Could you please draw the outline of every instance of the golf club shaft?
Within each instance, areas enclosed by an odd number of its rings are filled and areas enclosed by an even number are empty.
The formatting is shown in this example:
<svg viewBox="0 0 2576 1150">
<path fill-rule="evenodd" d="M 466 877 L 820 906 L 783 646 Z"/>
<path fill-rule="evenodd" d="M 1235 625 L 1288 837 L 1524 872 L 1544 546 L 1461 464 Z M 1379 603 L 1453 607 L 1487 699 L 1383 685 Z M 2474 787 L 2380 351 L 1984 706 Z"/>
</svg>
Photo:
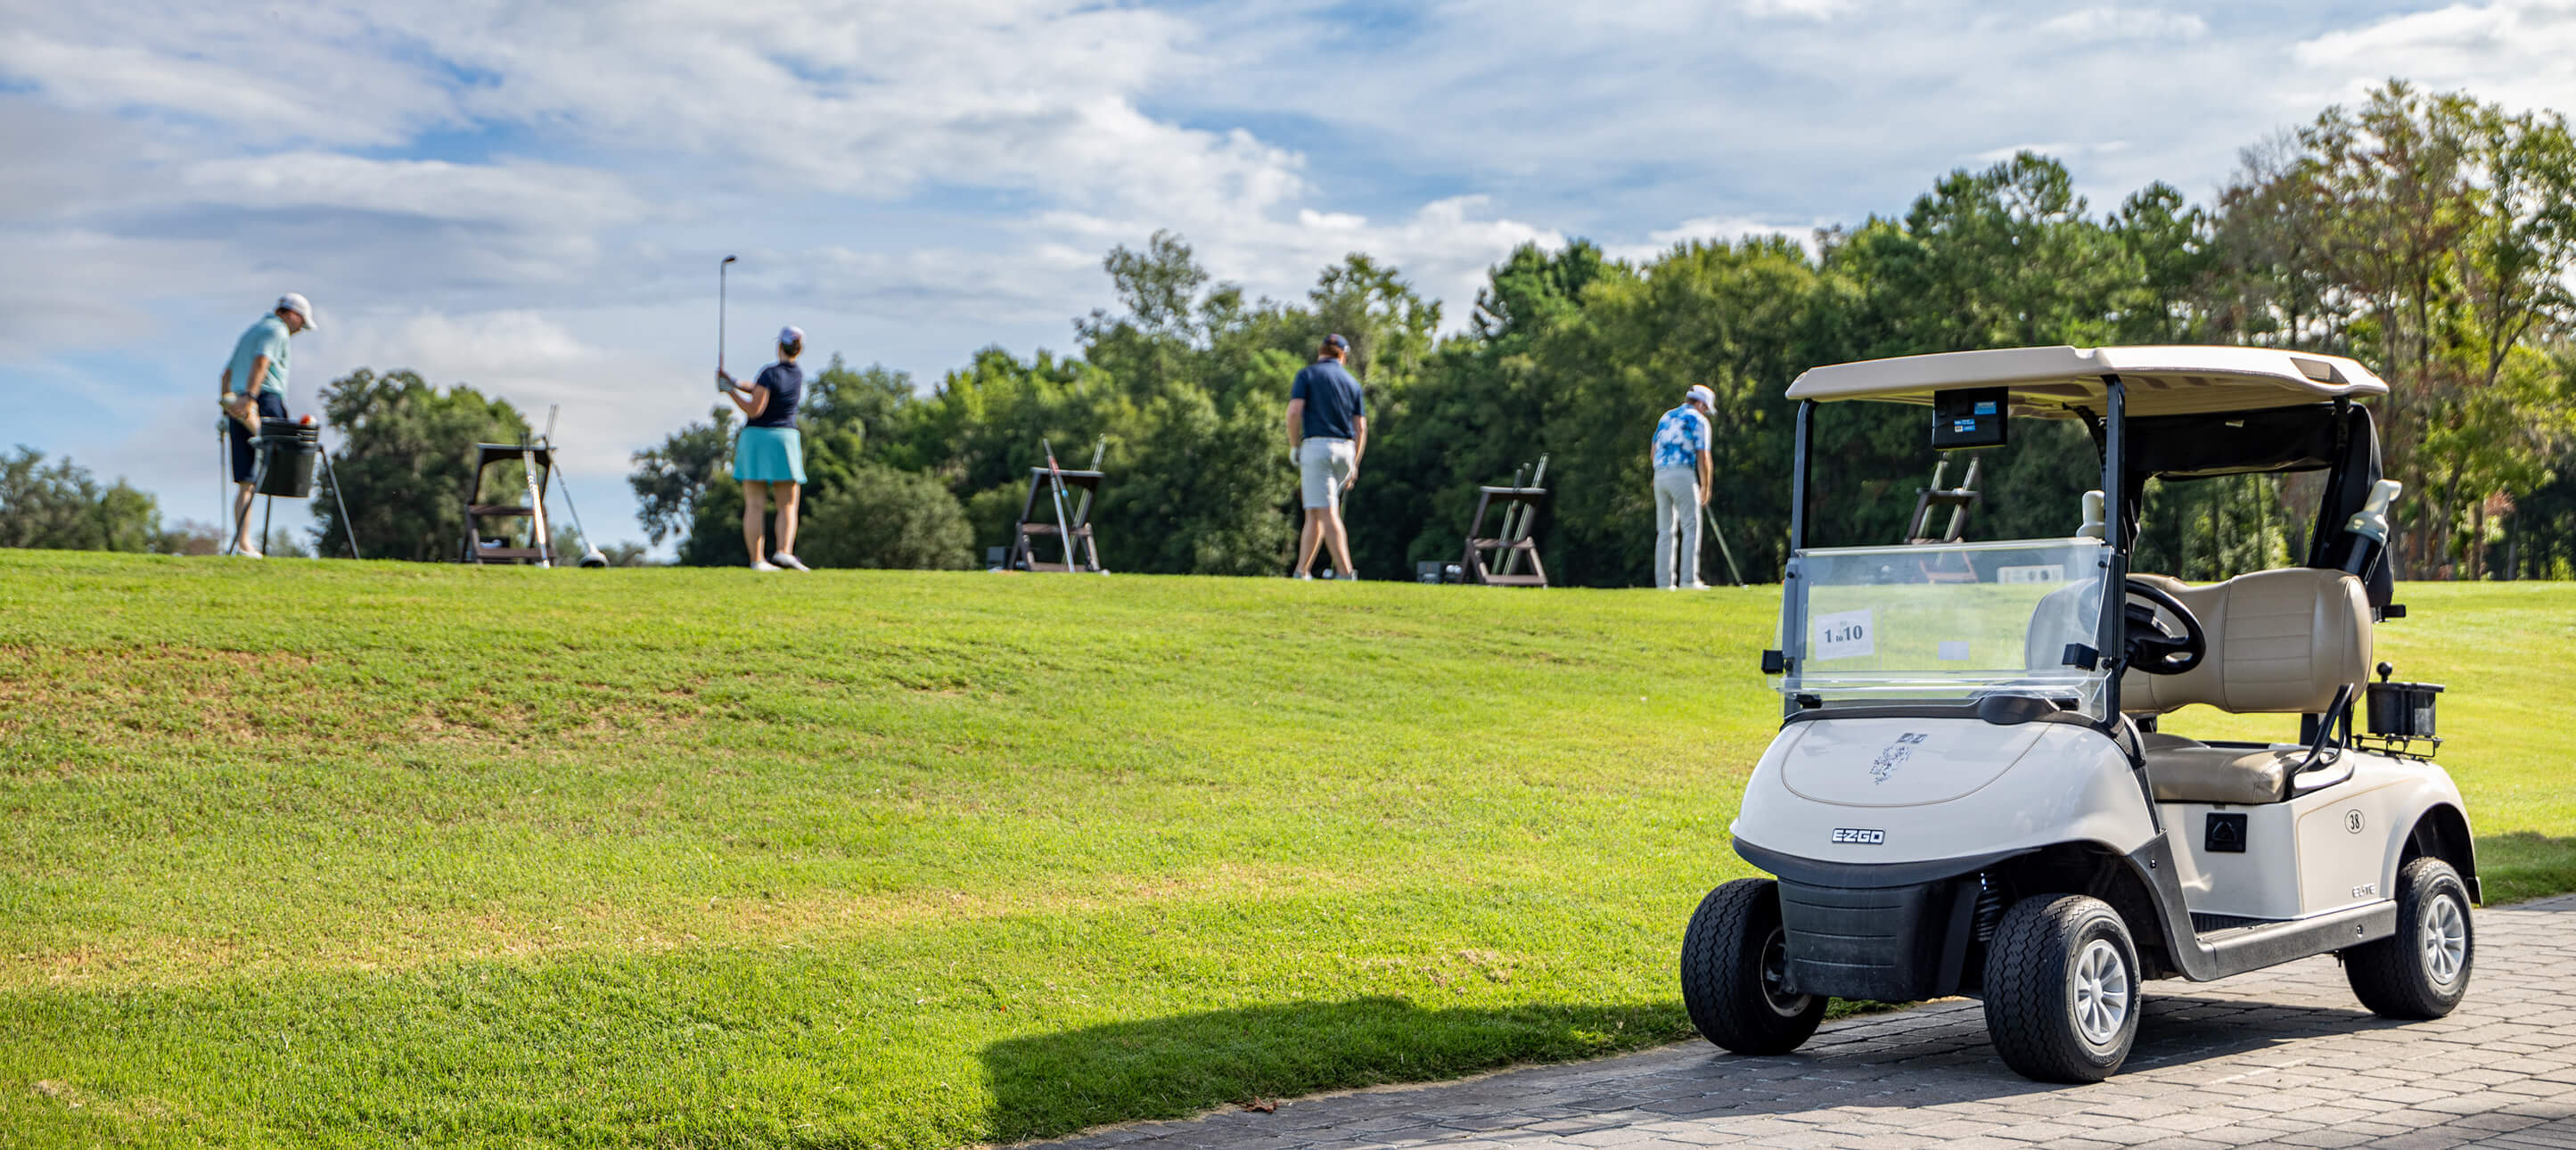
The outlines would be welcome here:
<svg viewBox="0 0 2576 1150">
<path fill-rule="evenodd" d="M 1703 504 L 1701 511 L 1728 567 L 1735 586 L 1740 587 L 1746 586 L 1739 569 L 1724 536 L 1712 512 Z"/>
<path fill-rule="evenodd" d="M 1505 512 L 1498 537 L 1502 545 L 1498 549 L 1496 557 L 1496 572 L 1505 575 L 1513 574 L 1516 568 L 1517 552 L 1511 545 L 1522 508 L 1518 501 L 1505 504 Z M 1517 468 L 1511 482 L 1511 489 L 1518 492 L 1523 486 L 1529 465 L 1525 463 Z"/>
<path fill-rule="evenodd" d="M 1077 524 L 1086 523 L 1094 492 L 1087 487 L 1081 495 L 1073 521 Z M 1094 456 L 1090 466 L 1093 471 L 1097 472 L 1105 455 L 1105 435 L 1096 442 Z"/>
<path fill-rule="evenodd" d="M 1072 573 L 1074 569 L 1073 537 L 1070 532 L 1066 513 L 1065 492 L 1061 472 L 1049 443 L 1042 439 L 1042 445 L 1051 481 L 1053 507 L 1058 523 L 1066 573 Z"/>
<path fill-rule="evenodd" d="M 719 312 L 718 369 L 720 375 L 724 370 L 724 362 L 726 319 L 726 280 L 730 264 L 735 262 L 736 257 L 729 255 L 719 262 Z"/>
<path fill-rule="evenodd" d="M 1095 489 L 1087 487 L 1080 496 L 1079 504 L 1072 520 L 1073 525 L 1087 525 Z M 1105 434 L 1096 440 L 1094 456 L 1090 468 L 1094 473 L 1098 472 L 1105 454 L 1106 440 Z M 1092 566 L 1099 566 L 1096 545 L 1086 538 L 1085 547 L 1091 558 Z"/>
<path fill-rule="evenodd" d="M 538 555 L 538 567 L 551 568 L 551 545 L 543 507 L 544 493 L 540 486 L 536 455 L 533 448 L 523 442 L 522 455 L 525 489 L 529 497 L 532 522 L 532 536 Z"/>
<path fill-rule="evenodd" d="M 219 462 L 218 467 L 220 512 L 218 522 L 229 522 L 232 517 L 232 504 L 233 494 L 230 486 L 223 482 L 228 461 L 228 429 L 220 418 L 217 429 L 218 439 Z M 217 549 L 219 556 L 230 554 L 233 540 L 238 534 L 238 525 L 234 523 Z"/>
</svg>

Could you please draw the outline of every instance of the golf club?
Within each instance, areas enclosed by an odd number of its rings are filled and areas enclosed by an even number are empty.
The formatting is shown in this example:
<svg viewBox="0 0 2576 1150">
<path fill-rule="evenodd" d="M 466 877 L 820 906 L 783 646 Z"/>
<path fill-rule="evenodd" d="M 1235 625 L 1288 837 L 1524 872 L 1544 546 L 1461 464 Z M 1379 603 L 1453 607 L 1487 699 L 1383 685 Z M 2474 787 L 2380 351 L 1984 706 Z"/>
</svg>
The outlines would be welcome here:
<svg viewBox="0 0 2576 1150">
<path fill-rule="evenodd" d="M 1073 538 L 1070 533 L 1066 512 L 1066 497 L 1061 472 L 1049 442 L 1041 439 L 1051 481 L 1052 496 L 1066 572 L 1071 574 L 1074 570 Z"/>
<path fill-rule="evenodd" d="M 1086 488 L 1082 494 L 1073 517 L 1074 523 L 1086 523 L 1094 492 L 1091 488 Z M 1089 470 L 1098 471 L 1105 456 L 1106 440 L 1105 434 L 1096 441 L 1094 455 Z"/>
<path fill-rule="evenodd" d="M 231 486 L 224 482 L 228 457 L 228 418 L 219 414 L 216 429 L 218 436 L 218 459 L 219 505 L 222 509 L 216 521 L 230 525 L 232 496 Z M 227 530 L 218 550 L 219 557 L 231 555 L 232 543 L 238 530 Z"/>
<path fill-rule="evenodd" d="M 721 379 L 724 369 L 725 324 L 726 314 L 726 275 L 730 265 L 738 260 L 736 256 L 728 255 L 719 262 L 719 332 L 717 369 L 719 377 L 718 390 L 723 391 Z"/>
<path fill-rule="evenodd" d="M 552 484 L 560 487 L 565 496 L 576 532 L 583 545 L 583 552 L 577 561 L 580 568 L 604 568 L 610 565 L 607 557 L 589 540 L 571 493 L 569 479 L 560 474 L 560 461 L 556 459 L 554 467 L 549 469 L 549 479 Z M 552 448 L 551 437 L 560 405 L 550 405 L 546 436 L 541 444 L 551 453 Z"/>
<path fill-rule="evenodd" d="M 1706 505 L 1702 505 L 1701 513 L 1728 567 L 1735 586 L 1740 588 L 1745 586 L 1742 576 L 1725 538 L 1712 512 Z"/>
<path fill-rule="evenodd" d="M 1095 487 L 1086 487 L 1080 498 L 1079 504 L 1073 518 L 1073 523 L 1087 526 Z M 1102 435 L 1096 440 L 1094 456 L 1089 469 L 1098 473 L 1105 455 L 1106 436 Z M 1097 546 L 1095 540 L 1089 542 L 1093 566 L 1098 567 Z M 1105 568 L 1098 572 L 1104 575 L 1109 574 Z M 1069 561 L 1071 552 L 1068 548 Z"/>
<path fill-rule="evenodd" d="M 536 564 L 541 569 L 550 568 L 555 564 L 549 529 L 546 519 L 538 461 L 535 452 L 536 445 L 523 438 L 520 447 L 524 485 L 531 515 L 531 537 L 538 553 Z M 546 434 L 539 439 L 540 443 L 551 436 L 553 413 L 551 409 Z M 552 476 L 550 453 L 544 481 L 550 481 Z"/>
</svg>

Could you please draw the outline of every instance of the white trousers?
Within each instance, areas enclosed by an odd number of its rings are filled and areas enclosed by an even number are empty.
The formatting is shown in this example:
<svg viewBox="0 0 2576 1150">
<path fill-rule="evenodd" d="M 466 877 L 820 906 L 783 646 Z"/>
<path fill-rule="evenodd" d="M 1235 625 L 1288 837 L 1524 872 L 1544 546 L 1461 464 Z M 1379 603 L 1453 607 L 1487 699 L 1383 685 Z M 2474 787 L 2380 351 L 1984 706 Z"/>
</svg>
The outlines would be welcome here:
<svg viewBox="0 0 2576 1150">
<path fill-rule="evenodd" d="M 1670 589 L 1676 584 L 1676 543 L 1681 586 L 1699 587 L 1698 565 L 1701 523 L 1696 468 L 1659 468 L 1654 473 L 1655 520 L 1657 535 L 1654 568 L 1657 588 Z"/>
</svg>

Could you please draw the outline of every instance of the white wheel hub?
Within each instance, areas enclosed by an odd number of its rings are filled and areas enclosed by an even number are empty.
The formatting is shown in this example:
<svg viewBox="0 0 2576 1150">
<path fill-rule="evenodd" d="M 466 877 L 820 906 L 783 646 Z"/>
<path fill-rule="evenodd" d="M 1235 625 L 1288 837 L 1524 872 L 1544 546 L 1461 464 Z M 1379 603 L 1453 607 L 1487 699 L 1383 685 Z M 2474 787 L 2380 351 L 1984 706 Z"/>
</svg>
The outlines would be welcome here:
<svg viewBox="0 0 2576 1150">
<path fill-rule="evenodd" d="M 2419 944 L 2426 974 L 2436 986 L 2449 986 L 2459 978 L 2465 966 L 2468 947 L 2467 923 L 2456 899 L 2437 895 L 2427 906 L 2419 928 Z"/>
<path fill-rule="evenodd" d="M 2115 1043 L 2132 1007 L 2132 984 L 2126 963 L 2111 940 L 2096 938 L 2083 946 L 2074 965 L 2072 1013 L 2076 1029 L 2086 1042 L 2097 1047 L 2107 1047 Z"/>
</svg>

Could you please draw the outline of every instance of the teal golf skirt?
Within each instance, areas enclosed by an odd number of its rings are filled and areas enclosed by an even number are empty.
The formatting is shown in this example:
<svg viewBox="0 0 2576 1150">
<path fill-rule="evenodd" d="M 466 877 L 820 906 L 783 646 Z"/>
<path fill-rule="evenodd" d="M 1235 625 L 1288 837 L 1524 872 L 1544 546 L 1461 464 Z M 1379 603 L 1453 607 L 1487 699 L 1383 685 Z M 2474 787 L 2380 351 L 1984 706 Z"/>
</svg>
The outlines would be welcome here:
<svg viewBox="0 0 2576 1150">
<path fill-rule="evenodd" d="M 800 432 L 794 428 L 747 426 L 738 431 L 733 458 L 732 477 L 739 481 L 784 482 L 805 483 Z"/>
</svg>

